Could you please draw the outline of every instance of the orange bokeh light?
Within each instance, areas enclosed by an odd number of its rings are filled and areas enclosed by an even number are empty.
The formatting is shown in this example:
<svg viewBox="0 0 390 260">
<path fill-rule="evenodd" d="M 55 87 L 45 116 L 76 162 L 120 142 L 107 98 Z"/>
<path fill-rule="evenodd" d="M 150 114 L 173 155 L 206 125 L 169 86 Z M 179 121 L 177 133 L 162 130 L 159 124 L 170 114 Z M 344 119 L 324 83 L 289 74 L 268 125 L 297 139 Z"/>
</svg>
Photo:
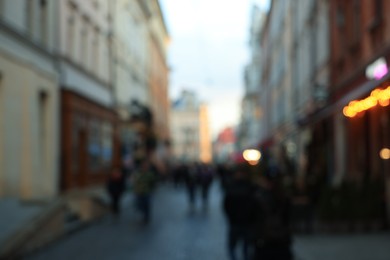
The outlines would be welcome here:
<svg viewBox="0 0 390 260">
<path fill-rule="evenodd" d="M 379 105 L 384 107 L 389 105 L 390 103 L 390 86 L 389 86 L 385 89 L 376 89 L 371 92 L 370 96 L 362 100 L 355 100 L 351 101 L 348 105 L 344 107 L 343 112 L 344 115 L 351 118 L 355 116 L 359 113 L 363 112 L 371 108 L 376 106 L 379 102 Z"/>
</svg>

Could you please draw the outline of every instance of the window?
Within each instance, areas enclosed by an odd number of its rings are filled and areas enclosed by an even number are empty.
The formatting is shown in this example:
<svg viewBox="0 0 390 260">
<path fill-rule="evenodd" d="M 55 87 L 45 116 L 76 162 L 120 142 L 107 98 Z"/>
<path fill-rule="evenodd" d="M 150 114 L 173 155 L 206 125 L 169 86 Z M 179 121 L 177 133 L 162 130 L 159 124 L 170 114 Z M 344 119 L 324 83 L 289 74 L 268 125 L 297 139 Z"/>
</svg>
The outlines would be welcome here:
<svg viewBox="0 0 390 260">
<path fill-rule="evenodd" d="M 97 74 L 99 74 L 99 65 L 100 59 L 99 61 L 100 55 L 100 46 L 99 42 L 100 38 L 100 33 L 99 28 L 96 27 L 94 30 L 93 42 L 92 44 L 93 48 L 92 53 L 92 65 L 93 71 Z"/>
<path fill-rule="evenodd" d="M 48 13 L 47 6 L 47 0 L 40 0 L 40 14 L 39 19 L 40 19 L 39 23 L 40 29 L 40 34 L 39 38 L 42 43 L 46 45 L 47 45 L 48 41 L 48 19 L 47 21 L 48 16 L 47 11 Z"/>
<path fill-rule="evenodd" d="M 352 15 L 353 19 L 353 26 L 352 24 L 353 32 L 352 38 L 354 41 L 358 41 L 361 35 L 361 17 L 362 19 L 361 12 L 361 0 L 354 0 L 354 7 L 353 5 L 354 14 Z"/>
<path fill-rule="evenodd" d="M 72 121 L 71 128 L 72 126 L 71 140 L 72 146 L 71 144 L 72 149 L 71 158 L 71 170 L 73 174 L 77 174 L 80 173 L 81 167 L 80 169 L 81 159 L 81 153 L 85 147 L 85 117 L 75 112 L 72 117 Z"/>
<path fill-rule="evenodd" d="M 81 49 L 80 47 L 81 52 L 80 54 L 81 60 L 81 64 L 82 64 L 86 67 L 88 67 L 88 46 L 89 26 L 89 22 L 88 18 L 84 17 L 82 20 L 81 31 L 80 30 L 81 36 Z"/>
<path fill-rule="evenodd" d="M 102 129 L 102 147 L 101 162 L 104 168 L 107 169 L 111 167 L 113 156 L 113 130 L 111 125 L 109 122 L 105 122 L 101 125 Z"/>
<path fill-rule="evenodd" d="M 1 18 L 4 12 L 5 7 L 4 6 L 4 1 L 6 0 L 0 0 L 0 16 Z"/>
<path fill-rule="evenodd" d="M 33 35 L 34 23 L 33 24 L 34 18 L 34 1 L 30 0 L 28 1 L 27 2 L 27 20 L 26 18 L 27 26 L 27 32 L 30 37 L 34 36 Z"/>
<path fill-rule="evenodd" d="M 98 171 L 96 170 L 100 169 L 101 163 L 101 153 L 102 148 L 101 143 L 101 125 L 100 127 L 101 122 L 96 119 L 91 118 L 89 122 L 88 129 L 88 163 L 89 167 L 88 168 L 93 171 Z"/>
<path fill-rule="evenodd" d="M 74 35 L 75 27 L 75 18 L 74 16 L 75 10 L 73 6 L 69 6 L 68 8 L 69 14 L 67 22 L 67 31 L 66 46 L 68 55 L 72 58 L 74 57 L 74 43 L 75 39 Z"/>
<path fill-rule="evenodd" d="M 47 141 L 46 143 L 47 137 L 47 129 L 48 123 L 47 125 L 48 101 L 48 96 L 47 92 L 43 91 L 39 91 L 38 104 L 38 111 L 39 121 L 38 125 L 39 133 L 39 141 L 40 147 L 41 163 L 42 167 L 45 167 L 47 162 Z"/>
<path fill-rule="evenodd" d="M 371 1 L 374 6 L 373 7 L 373 15 L 375 20 L 381 21 L 383 17 L 383 0 L 373 0 Z"/>
<path fill-rule="evenodd" d="M 345 14 L 343 9 L 340 5 L 337 7 L 336 14 L 336 24 L 339 29 L 340 29 L 344 28 L 345 24 Z"/>
</svg>

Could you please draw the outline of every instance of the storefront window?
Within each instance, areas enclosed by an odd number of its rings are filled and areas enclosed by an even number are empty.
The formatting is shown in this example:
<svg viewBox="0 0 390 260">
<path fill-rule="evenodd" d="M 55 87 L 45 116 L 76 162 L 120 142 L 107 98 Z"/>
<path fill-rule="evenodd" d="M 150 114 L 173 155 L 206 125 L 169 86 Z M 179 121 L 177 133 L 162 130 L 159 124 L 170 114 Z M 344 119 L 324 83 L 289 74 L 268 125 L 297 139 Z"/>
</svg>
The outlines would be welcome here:
<svg viewBox="0 0 390 260">
<path fill-rule="evenodd" d="M 72 154 L 71 152 L 72 161 L 71 165 L 72 173 L 76 174 L 79 173 L 80 169 L 81 146 L 81 138 L 84 121 L 84 119 L 79 115 L 75 114 L 72 118 L 72 125 L 71 123 L 72 131 L 71 137 L 72 149 Z"/>
<path fill-rule="evenodd" d="M 88 168 L 93 171 L 100 169 L 101 165 L 101 155 L 102 151 L 101 138 L 101 122 L 96 119 L 92 118 L 89 122 L 88 131 L 88 163 L 89 167 Z"/>
<path fill-rule="evenodd" d="M 110 123 L 105 121 L 102 125 L 102 149 L 101 160 L 102 164 L 105 169 L 109 168 L 111 165 L 113 154 L 112 150 L 113 150 L 112 132 L 112 127 Z"/>
</svg>

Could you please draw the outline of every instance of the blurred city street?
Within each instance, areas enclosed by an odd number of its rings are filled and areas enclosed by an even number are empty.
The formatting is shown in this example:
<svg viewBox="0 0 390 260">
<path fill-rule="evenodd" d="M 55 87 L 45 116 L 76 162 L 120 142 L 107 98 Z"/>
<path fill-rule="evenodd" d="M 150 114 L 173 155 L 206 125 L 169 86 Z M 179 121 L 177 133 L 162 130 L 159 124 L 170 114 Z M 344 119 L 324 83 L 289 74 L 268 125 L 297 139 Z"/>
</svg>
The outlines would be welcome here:
<svg viewBox="0 0 390 260">
<path fill-rule="evenodd" d="M 37 252 L 26 258 L 31 260 L 46 259 L 117 259 L 150 260 L 160 259 L 167 260 L 193 260 L 197 259 L 206 260 L 221 260 L 228 259 L 225 246 L 226 226 L 225 219 L 220 207 L 221 195 L 218 185 L 214 184 L 208 210 L 204 210 L 199 203 L 193 212 L 189 210 L 186 199 L 184 189 L 174 189 L 171 185 L 167 184 L 160 187 L 155 193 L 152 222 L 148 227 L 140 224 L 139 218 L 132 206 L 129 198 L 125 199 L 123 204 L 127 204 L 120 220 L 116 222 L 110 217 L 106 217 L 100 221 Z M 294 238 L 294 249 L 297 260 L 328 260 L 332 259 L 379 260 L 390 259 L 390 235 L 385 233 L 379 234 L 353 235 L 301 235 Z"/>
</svg>

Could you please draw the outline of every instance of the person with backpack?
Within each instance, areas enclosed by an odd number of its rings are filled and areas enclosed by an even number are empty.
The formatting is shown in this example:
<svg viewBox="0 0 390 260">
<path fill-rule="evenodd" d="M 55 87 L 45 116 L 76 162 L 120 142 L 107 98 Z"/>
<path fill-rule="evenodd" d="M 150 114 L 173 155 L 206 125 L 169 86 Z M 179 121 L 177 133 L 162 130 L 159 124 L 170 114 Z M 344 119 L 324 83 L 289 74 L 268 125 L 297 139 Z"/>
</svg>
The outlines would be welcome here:
<svg viewBox="0 0 390 260">
<path fill-rule="evenodd" d="M 147 225 L 150 221 L 151 215 L 151 197 L 157 181 L 157 174 L 154 170 L 148 159 L 144 158 L 139 160 L 137 168 L 132 175 L 133 190 L 135 194 L 136 204 L 137 209 L 142 213 L 143 219 L 143 223 Z"/>
</svg>

